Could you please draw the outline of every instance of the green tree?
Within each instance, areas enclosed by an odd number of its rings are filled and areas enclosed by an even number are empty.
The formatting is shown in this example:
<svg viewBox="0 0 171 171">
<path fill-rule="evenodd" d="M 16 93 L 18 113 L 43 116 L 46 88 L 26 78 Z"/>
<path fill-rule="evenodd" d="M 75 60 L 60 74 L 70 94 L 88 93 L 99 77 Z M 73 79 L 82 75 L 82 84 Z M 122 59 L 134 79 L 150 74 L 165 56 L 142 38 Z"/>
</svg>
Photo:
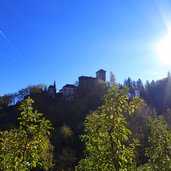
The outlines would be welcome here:
<svg viewBox="0 0 171 171">
<path fill-rule="evenodd" d="M 19 171 L 25 171 L 30 170 L 33 168 L 42 168 L 45 170 L 47 170 L 53 166 L 52 162 L 53 158 L 53 147 L 50 142 L 49 137 L 50 139 L 50 131 L 52 128 L 50 121 L 45 119 L 42 114 L 37 112 L 38 111 L 33 111 L 33 106 L 32 108 L 33 101 L 31 98 L 27 98 L 20 106 L 21 113 L 18 119 L 19 121 L 19 127 L 8 131 L 0 132 L 0 170 L 7 171 L 12 171 L 10 170 Z"/>
<path fill-rule="evenodd" d="M 108 90 L 108 94 L 105 97 L 104 101 L 104 105 L 98 108 L 98 110 L 93 113 L 86 118 L 85 123 L 85 134 L 81 136 L 81 140 L 85 143 L 85 158 L 81 160 L 75 170 L 106 171 L 126 171 L 131 170 L 131 171 L 135 169 L 135 165 L 136 153 L 135 149 L 139 142 L 135 139 L 131 139 L 131 131 L 127 127 L 127 123 L 125 115 L 133 113 L 136 107 L 137 99 L 130 101 L 127 95 L 128 90 L 126 87 L 122 88 L 122 89 L 116 86 Z"/>
<path fill-rule="evenodd" d="M 67 126 L 64 124 L 61 128 L 61 133 L 62 137 L 66 140 L 70 139 L 73 135 L 73 132 L 69 126 Z"/>
<path fill-rule="evenodd" d="M 149 146 L 146 150 L 146 154 L 149 158 L 149 165 L 153 171 L 171 171 L 171 133 L 169 132 L 168 127 L 163 117 L 161 116 L 158 117 L 153 119 L 151 118 L 149 121 L 148 125 L 150 129 L 150 133 L 148 139 Z"/>
</svg>

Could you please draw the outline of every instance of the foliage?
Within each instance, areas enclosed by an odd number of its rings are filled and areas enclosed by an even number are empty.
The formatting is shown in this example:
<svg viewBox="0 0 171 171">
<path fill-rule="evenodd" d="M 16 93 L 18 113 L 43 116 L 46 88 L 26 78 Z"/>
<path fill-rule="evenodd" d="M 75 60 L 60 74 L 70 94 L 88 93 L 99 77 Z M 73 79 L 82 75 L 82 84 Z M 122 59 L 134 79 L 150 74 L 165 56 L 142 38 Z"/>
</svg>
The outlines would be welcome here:
<svg viewBox="0 0 171 171">
<path fill-rule="evenodd" d="M 152 117 L 149 121 L 148 125 L 150 129 L 150 134 L 148 138 L 149 147 L 146 150 L 146 154 L 149 158 L 149 164 L 153 171 L 167 171 L 171 170 L 171 134 L 168 130 L 167 124 L 162 116 L 159 116 L 159 117 L 152 119 Z"/>
<path fill-rule="evenodd" d="M 50 142 L 49 138 L 50 134 L 50 130 L 52 129 L 52 126 L 49 120 L 46 120 L 43 116 L 43 114 L 36 112 L 38 111 L 33 111 L 33 107 L 32 106 L 33 102 L 31 98 L 27 98 L 21 105 L 20 109 L 21 113 L 18 119 L 19 121 L 19 127 L 9 131 L 0 132 L 0 169 L 4 171 L 12 171 L 10 170 L 22 171 L 29 170 L 33 168 L 43 168 L 47 170 L 53 166 L 52 163 L 53 158 L 52 151 L 53 153 L 53 148 Z"/>
<path fill-rule="evenodd" d="M 8 107 L 13 101 L 12 95 L 13 97 L 12 93 L 11 95 L 9 94 L 7 95 L 1 96 L 0 99 L 0 109 L 4 109 Z"/>
<path fill-rule="evenodd" d="M 68 170 L 73 170 L 74 166 L 75 163 L 77 159 L 75 155 L 75 151 L 69 148 L 70 147 L 65 147 L 61 152 L 60 156 L 59 154 L 59 160 L 58 158 L 59 162 L 59 166 L 58 170 L 65 170 L 70 171 Z"/>
<path fill-rule="evenodd" d="M 74 166 L 83 156 L 83 143 L 80 142 L 79 137 L 83 130 L 83 122 L 88 113 L 97 109 L 102 103 L 102 99 L 108 88 L 112 85 L 116 84 L 114 75 L 111 72 L 110 77 L 110 82 L 107 87 L 105 82 L 100 79 L 97 83 L 83 87 L 78 85 L 74 101 L 70 102 L 64 101 L 60 93 L 57 93 L 54 99 L 50 97 L 44 85 L 29 86 L 14 94 L 10 94 L 0 97 L 0 130 L 10 129 L 16 127 L 17 109 L 21 101 L 23 101 L 26 97 L 31 96 L 35 102 L 34 107 L 44 113 L 46 118 L 53 122 L 56 132 L 51 139 L 52 142 L 55 147 L 54 153 L 55 169 L 62 169 L 71 167 L 72 170 Z M 137 170 L 152 170 L 150 159 L 148 163 L 149 156 L 145 156 L 145 149 L 152 146 L 152 144 L 148 143 L 148 136 L 151 128 L 146 125 L 149 116 L 154 117 L 155 113 L 163 113 L 166 121 L 168 124 L 169 129 L 171 129 L 171 104 L 171 82 L 170 72 L 167 77 L 160 80 L 149 82 L 147 81 L 144 86 L 140 78 L 136 82 L 130 78 L 126 79 L 124 83 L 129 89 L 127 94 L 129 98 L 128 102 L 136 96 L 144 99 L 145 102 L 138 103 L 138 110 L 135 111 L 134 114 L 128 117 L 126 111 L 122 112 L 124 119 L 129 124 L 125 124 L 126 128 L 131 130 L 131 134 L 128 135 L 129 139 L 123 143 L 127 148 L 129 143 L 132 143 L 129 137 L 140 140 L 140 145 L 136 148 L 138 159 L 135 163 L 139 166 Z M 103 131 L 101 127 L 104 124 L 101 114 L 108 110 L 99 109 L 85 120 L 95 129 L 100 130 L 99 134 L 92 131 L 88 133 L 87 137 L 94 134 L 95 139 L 101 143 L 97 136 L 101 137 L 104 142 L 104 152 L 106 155 L 105 148 L 105 141 L 109 142 L 109 140 L 104 136 L 99 135 L 101 131 L 102 133 L 108 130 Z M 3 145 L 2 140 L 10 143 L 19 141 L 19 136 L 18 132 L 21 131 L 19 128 L 1 133 L 1 140 L 0 144 Z M 46 150 L 43 154 L 44 158 L 48 158 L 48 160 L 52 160 L 51 150 L 53 152 L 53 147 L 49 145 L 49 154 Z M 89 151 L 87 150 L 84 155 L 88 158 L 90 155 Z M 7 151 L 14 150 L 10 144 Z M 11 156 L 11 162 L 14 161 L 14 156 L 12 157 L 9 153 L 9 159 Z M 81 138 L 83 142 L 86 142 L 85 138 Z M 37 164 L 36 167 L 44 167 Z M 97 125 L 97 120 L 99 123 L 99 129 Z M 22 135 L 20 139 L 24 140 Z M 88 122 L 88 118 L 92 120 Z M 49 135 L 47 135 L 47 139 L 49 139 Z M 121 87 L 123 85 L 117 84 Z M 112 96 L 117 100 L 114 95 Z M 104 115 L 103 119 L 106 119 Z M 7 148 L 7 142 L 6 144 L 6 150 Z M 0 163 L 2 160 L 0 157 Z"/>
<path fill-rule="evenodd" d="M 169 129 L 171 129 L 171 109 L 169 108 L 165 111 L 167 112 L 163 114 L 163 116 L 168 125 Z"/>
<path fill-rule="evenodd" d="M 137 149 L 138 155 L 138 159 L 139 159 L 137 164 L 143 164 L 147 162 L 148 160 L 147 156 L 145 156 L 145 148 L 148 147 L 148 138 L 149 130 L 146 124 L 149 118 L 155 116 L 156 114 L 153 109 L 152 109 L 142 100 L 136 105 L 139 107 L 135 110 L 134 114 L 129 117 L 128 117 L 127 121 L 128 123 L 128 127 L 132 132 L 132 137 L 138 139 L 140 141 L 140 145 Z"/>
<path fill-rule="evenodd" d="M 64 139 L 68 140 L 68 139 L 72 137 L 73 133 L 70 127 L 69 127 L 65 125 L 63 125 L 61 129 L 61 133 Z"/>
<path fill-rule="evenodd" d="M 151 167 L 147 162 L 146 164 L 142 165 L 137 168 L 137 171 L 153 171 Z"/>
<path fill-rule="evenodd" d="M 81 160 L 75 170 L 98 171 L 96 170 L 111 171 L 121 171 L 134 170 L 135 166 L 135 162 L 136 154 L 135 149 L 138 144 L 137 139 L 131 139 L 131 131 L 127 127 L 127 123 L 125 115 L 128 114 L 132 114 L 135 110 L 138 99 L 134 99 L 133 101 L 129 101 L 127 94 L 128 90 L 126 87 L 122 88 L 122 89 L 116 86 L 110 89 L 109 89 L 108 93 L 105 97 L 104 104 L 96 111 L 87 117 L 85 123 L 85 134 L 81 136 L 81 140 L 85 143 L 86 148 L 85 153 L 85 158 Z"/>
</svg>

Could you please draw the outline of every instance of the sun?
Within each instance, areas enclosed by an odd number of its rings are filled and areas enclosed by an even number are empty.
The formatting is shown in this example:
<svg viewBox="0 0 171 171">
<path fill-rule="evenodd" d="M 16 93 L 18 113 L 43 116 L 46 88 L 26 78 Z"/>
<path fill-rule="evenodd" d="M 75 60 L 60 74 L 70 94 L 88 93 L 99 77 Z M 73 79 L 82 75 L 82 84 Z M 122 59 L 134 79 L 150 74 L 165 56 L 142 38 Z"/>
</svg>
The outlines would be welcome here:
<svg viewBox="0 0 171 171">
<path fill-rule="evenodd" d="M 166 36 L 165 34 L 165 37 L 158 43 L 157 48 L 157 53 L 158 59 L 161 64 L 170 65 L 171 67 L 171 29 Z"/>
</svg>

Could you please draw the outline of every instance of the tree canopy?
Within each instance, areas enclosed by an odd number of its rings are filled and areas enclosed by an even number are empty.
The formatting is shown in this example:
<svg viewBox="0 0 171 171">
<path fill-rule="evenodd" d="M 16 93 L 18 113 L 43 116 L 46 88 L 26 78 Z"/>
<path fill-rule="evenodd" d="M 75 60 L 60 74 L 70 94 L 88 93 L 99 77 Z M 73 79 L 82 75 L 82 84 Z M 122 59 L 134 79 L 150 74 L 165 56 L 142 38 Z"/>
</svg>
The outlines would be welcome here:
<svg viewBox="0 0 171 171">
<path fill-rule="evenodd" d="M 127 95 L 129 90 L 126 87 L 122 88 L 116 86 L 110 89 L 109 89 L 108 93 L 105 97 L 103 105 L 90 115 L 88 115 L 85 121 L 85 133 L 81 136 L 81 140 L 85 143 L 85 158 L 81 160 L 76 168 L 78 170 L 95 171 L 99 170 L 108 171 L 108 170 L 115 171 L 121 171 L 134 170 L 136 162 L 135 161 L 136 157 L 136 153 L 135 149 L 139 142 L 135 139 L 131 139 L 131 131 L 127 127 L 126 115 L 131 115 L 135 110 L 138 99 L 134 99 L 130 102 Z"/>
<path fill-rule="evenodd" d="M 51 122 L 43 117 L 43 114 L 33 110 L 32 104 L 35 102 L 30 98 L 28 98 L 24 101 L 23 101 L 20 107 L 21 112 L 18 118 L 19 123 L 19 127 L 8 131 L 8 130 L 0 132 L 0 169 L 4 171 L 9 171 L 13 170 L 20 171 L 24 171 L 29 170 L 33 168 L 43 168 L 47 170 L 53 166 L 52 162 L 53 160 L 53 147 L 50 142 L 50 131 L 52 128 Z"/>
</svg>

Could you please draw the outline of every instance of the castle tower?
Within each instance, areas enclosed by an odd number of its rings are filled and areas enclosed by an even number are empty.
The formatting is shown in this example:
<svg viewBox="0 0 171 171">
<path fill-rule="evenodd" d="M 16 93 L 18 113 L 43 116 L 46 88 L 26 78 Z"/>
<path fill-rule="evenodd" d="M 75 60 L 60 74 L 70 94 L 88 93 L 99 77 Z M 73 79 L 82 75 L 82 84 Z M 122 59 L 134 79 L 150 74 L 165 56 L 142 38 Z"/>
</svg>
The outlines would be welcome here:
<svg viewBox="0 0 171 171">
<path fill-rule="evenodd" d="M 56 92 L 56 82 L 54 80 L 54 84 L 49 86 L 48 89 L 48 95 L 52 97 L 53 98 L 55 98 Z"/>
<path fill-rule="evenodd" d="M 56 81 L 54 81 L 54 85 L 53 85 L 55 93 L 56 93 Z"/>
<path fill-rule="evenodd" d="M 96 72 L 96 77 L 98 80 L 102 80 L 106 82 L 106 71 L 102 69 L 100 69 L 100 70 Z"/>
</svg>

